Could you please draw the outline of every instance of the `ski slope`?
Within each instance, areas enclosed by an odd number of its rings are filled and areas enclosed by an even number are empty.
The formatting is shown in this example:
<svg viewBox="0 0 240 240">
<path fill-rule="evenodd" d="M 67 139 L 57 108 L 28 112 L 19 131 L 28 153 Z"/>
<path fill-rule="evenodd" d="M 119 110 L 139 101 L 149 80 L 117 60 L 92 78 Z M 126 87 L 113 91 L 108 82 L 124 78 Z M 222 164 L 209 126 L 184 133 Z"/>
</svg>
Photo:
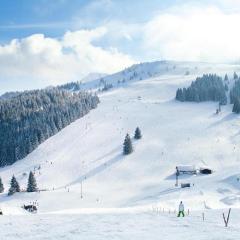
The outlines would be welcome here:
<svg viewBox="0 0 240 240">
<path fill-rule="evenodd" d="M 217 73 L 223 76 L 227 72 L 231 77 L 234 71 L 239 71 L 240 67 L 236 65 L 230 65 L 199 63 L 159 62 L 136 65 L 128 70 L 105 77 L 106 82 L 113 84 L 114 88 L 99 95 L 101 102 L 98 107 L 87 115 L 73 123 L 46 141 L 24 159 L 11 166 L 0 169 L 0 175 L 4 181 L 5 192 L 0 195 L 0 205 L 5 215 L 18 215 L 17 220 L 27 213 L 21 209 L 21 205 L 38 200 L 40 217 L 51 222 L 52 215 L 59 214 L 59 221 L 64 221 L 62 215 L 82 214 L 86 213 L 90 214 L 89 221 L 97 221 L 100 213 L 100 221 L 111 221 L 108 217 L 120 212 L 120 218 L 129 214 L 136 209 L 141 209 L 140 219 L 146 217 L 146 221 L 150 218 L 148 214 L 152 207 L 156 206 L 173 211 L 178 207 L 179 201 L 184 201 L 186 208 L 194 212 L 211 211 L 215 214 L 216 209 L 233 208 L 240 208 L 240 183 L 238 179 L 240 175 L 240 116 L 232 113 L 232 106 L 228 104 L 222 108 L 222 113 L 216 116 L 215 112 L 218 104 L 213 102 L 197 103 L 181 103 L 174 100 L 176 88 L 188 86 L 196 77 L 206 73 Z M 180 176 L 179 182 L 195 184 L 191 188 L 183 189 L 175 186 L 175 168 L 178 165 L 210 166 L 214 171 L 213 175 Z M 10 178 L 14 174 L 20 183 L 21 188 L 26 188 L 29 171 L 34 169 L 40 193 L 19 193 L 8 198 L 7 193 Z M 122 156 L 122 143 L 127 132 L 132 136 L 137 126 L 141 129 L 143 137 L 140 141 L 133 140 L 134 152 L 128 156 Z M 127 80 L 135 70 L 135 77 L 123 83 L 118 81 L 124 75 Z M 88 82 L 89 88 L 93 89 L 98 80 Z M 162 215 L 159 220 L 163 218 L 175 225 L 174 220 Z M 69 220 L 77 221 L 77 217 L 70 216 Z M 133 214 L 129 221 L 139 218 Z M 192 224 L 187 219 L 185 225 Z M 213 229 L 219 229 L 214 224 Z M 185 74 L 188 69 L 190 75 Z"/>
</svg>

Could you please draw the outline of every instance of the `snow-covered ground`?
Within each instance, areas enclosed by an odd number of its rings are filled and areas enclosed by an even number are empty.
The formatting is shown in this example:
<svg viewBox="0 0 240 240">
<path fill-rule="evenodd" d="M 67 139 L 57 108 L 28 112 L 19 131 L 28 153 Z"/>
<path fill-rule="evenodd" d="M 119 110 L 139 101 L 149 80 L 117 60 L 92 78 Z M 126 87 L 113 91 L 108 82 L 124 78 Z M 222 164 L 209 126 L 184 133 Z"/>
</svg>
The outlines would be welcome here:
<svg viewBox="0 0 240 240">
<path fill-rule="evenodd" d="M 204 240 L 208 239 L 215 240 L 226 240 L 239 239 L 240 232 L 239 225 L 239 210 L 232 213 L 228 228 L 224 227 L 224 223 L 221 216 L 222 212 L 213 210 L 205 213 L 205 221 L 202 220 L 202 216 L 200 212 L 195 213 L 184 218 L 178 218 L 172 213 L 160 213 L 158 214 L 153 212 L 119 213 L 93 214 L 45 215 L 23 216 L 6 216 L 0 218 L 0 235 L 1 239 L 14 240 L 19 239 L 30 240 L 40 240 L 44 239 L 53 240 L 57 239 L 72 240 L 104 240 L 108 239 L 115 240 L 122 240 L 171 239 L 178 240 L 182 239 L 189 240 Z"/>
<path fill-rule="evenodd" d="M 155 74 L 157 67 L 142 64 L 134 67 L 138 77 L 107 92 L 101 93 L 99 106 L 84 117 L 76 121 L 46 141 L 27 157 L 11 166 L 0 169 L 0 173 L 6 189 L 0 196 L 0 204 L 5 216 L 0 218 L 0 239 L 17 239 L 26 235 L 36 233 L 35 239 L 51 239 L 61 239 L 100 239 L 134 239 L 156 239 L 156 235 L 164 239 L 178 239 L 176 235 L 189 240 L 194 235 L 198 235 L 198 239 L 205 239 L 210 233 L 213 239 L 234 239 L 240 233 L 236 226 L 239 221 L 240 193 L 240 137 L 240 116 L 233 114 L 231 105 L 224 106 L 220 115 L 215 114 L 217 103 L 210 102 L 202 103 L 181 103 L 174 100 L 176 89 L 190 84 L 196 77 L 208 72 L 218 73 L 223 76 L 226 72 L 231 74 L 240 67 L 232 65 L 215 65 L 195 63 L 169 63 L 168 67 L 160 68 L 163 74 Z M 42 167 L 35 172 L 39 188 L 44 191 L 37 193 L 20 193 L 8 198 L 7 193 L 10 177 L 15 174 L 22 188 L 26 188 L 28 171 Z M 205 176 L 201 175 L 180 177 L 179 182 L 195 184 L 191 188 L 183 189 L 175 186 L 175 168 L 178 165 L 210 166 L 215 172 L 211 175 Z M 180 200 L 184 201 L 186 207 L 194 216 L 181 220 L 170 214 L 157 214 L 152 212 L 152 207 L 157 206 L 172 211 L 176 210 Z M 128 156 L 122 156 L 122 145 L 126 132 L 132 135 L 138 125 L 144 137 L 140 140 L 134 142 L 134 153 Z M 222 209 L 233 207 L 234 220 L 230 222 L 231 228 L 223 229 Z M 22 210 L 20 206 L 36 200 L 39 204 L 39 214 L 30 216 Z M 110 82 L 116 83 L 124 73 L 120 73 L 105 78 Z M 201 222 L 201 212 L 208 212 L 210 217 L 209 222 Z M 145 73 L 152 72 L 152 77 L 147 78 Z M 184 75 L 188 69 L 191 75 Z M 20 230 L 11 230 L 14 226 Z"/>
</svg>

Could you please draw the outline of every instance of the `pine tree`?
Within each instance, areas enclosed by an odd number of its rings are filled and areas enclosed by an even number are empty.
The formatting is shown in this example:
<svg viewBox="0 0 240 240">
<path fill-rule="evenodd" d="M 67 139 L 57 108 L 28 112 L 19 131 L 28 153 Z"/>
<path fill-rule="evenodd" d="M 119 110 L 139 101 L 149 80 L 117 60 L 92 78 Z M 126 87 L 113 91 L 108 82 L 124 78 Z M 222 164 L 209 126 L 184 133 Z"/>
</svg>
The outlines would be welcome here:
<svg viewBox="0 0 240 240">
<path fill-rule="evenodd" d="M 234 103 L 233 107 L 232 112 L 239 114 L 240 112 L 240 103 L 239 98 L 236 98 L 234 102 Z"/>
<path fill-rule="evenodd" d="M 228 82 L 226 81 L 228 81 L 228 76 L 229 75 L 225 74 L 224 81 Z"/>
<path fill-rule="evenodd" d="M 123 154 L 126 155 L 131 154 L 133 151 L 132 141 L 131 140 L 129 134 L 127 134 L 124 141 L 123 148 Z"/>
<path fill-rule="evenodd" d="M 236 72 L 234 72 L 234 80 L 238 79 L 238 76 Z"/>
<path fill-rule="evenodd" d="M 27 192 L 36 192 L 37 190 L 37 185 L 35 177 L 32 171 L 30 171 L 28 181 Z"/>
<path fill-rule="evenodd" d="M 178 89 L 176 93 L 176 100 L 183 101 L 183 94 L 182 89 Z"/>
<path fill-rule="evenodd" d="M 137 127 L 135 131 L 135 133 L 134 138 L 137 139 L 137 140 L 142 138 L 142 136 L 141 131 L 139 127 Z"/>
<path fill-rule="evenodd" d="M 14 175 L 13 176 L 11 180 L 10 186 L 8 194 L 9 196 L 12 195 L 17 192 L 20 192 L 20 187 Z"/>
<path fill-rule="evenodd" d="M 224 87 L 226 92 L 227 91 L 229 90 L 229 89 L 227 84 L 226 83 Z"/>
<path fill-rule="evenodd" d="M 2 179 L 0 177 L 0 192 L 1 194 L 4 190 L 4 186 L 2 182 Z"/>
</svg>

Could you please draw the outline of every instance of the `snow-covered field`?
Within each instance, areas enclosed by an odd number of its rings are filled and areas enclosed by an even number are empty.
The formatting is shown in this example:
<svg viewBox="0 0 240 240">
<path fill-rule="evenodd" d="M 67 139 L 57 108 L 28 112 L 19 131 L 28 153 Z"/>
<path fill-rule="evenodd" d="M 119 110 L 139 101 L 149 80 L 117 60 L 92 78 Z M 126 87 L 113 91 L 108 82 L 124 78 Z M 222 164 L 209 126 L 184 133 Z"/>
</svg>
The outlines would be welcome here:
<svg viewBox="0 0 240 240">
<path fill-rule="evenodd" d="M 232 75 L 234 70 L 239 71 L 239 66 L 201 64 L 196 68 L 197 63 L 182 66 L 172 63 L 167 72 L 148 78 L 143 74 L 142 80 L 136 80 L 100 94 L 100 103 L 98 107 L 83 118 L 76 121 L 46 141 L 27 157 L 11 166 L 0 169 L 0 173 L 6 189 L 0 196 L 0 205 L 5 215 L 0 218 L 0 239 L 70 239 L 196 239 L 207 239 L 237 239 L 240 233 L 238 229 L 240 200 L 240 144 L 240 116 L 233 114 L 231 105 L 224 106 L 220 115 L 215 114 L 217 103 L 181 103 L 174 100 L 176 89 L 190 84 L 195 77 L 207 72 L 216 72 L 223 76 L 227 72 Z M 15 174 L 22 188 L 26 188 L 27 178 L 25 174 L 41 165 L 41 170 L 36 170 L 37 184 L 42 191 L 38 193 L 20 193 L 10 197 L 6 196 L 11 175 Z M 180 177 L 179 182 L 195 184 L 189 189 L 175 188 L 175 166 L 188 165 L 209 166 L 215 171 L 212 175 L 205 176 L 201 175 Z M 143 139 L 134 142 L 134 153 L 128 156 L 122 156 L 122 145 L 126 132 L 132 135 L 138 125 L 142 131 Z M 36 200 L 39 204 L 39 214 L 32 216 L 22 210 L 20 206 Z M 181 200 L 190 211 L 190 216 L 184 219 L 179 219 L 173 213 Z M 222 209 L 233 208 L 229 229 L 223 228 Z M 172 212 L 157 214 L 151 210 L 157 206 Z M 206 221 L 202 222 L 201 215 L 204 211 L 206 215 Z M 185 74 L 186 69 L 193 69 L 187 77 Z M 114 83 L 120 75 L 113 75 Z M 135 70 L 141 75 L 142 68 Z M 147 71 L 152 71 L 148 64 Z M 153 67 L 154 74 L 157 67 Z"/>
<path fill-rule="evenodd" d="M 232 217 L 229 224 L 230 226 L 226 228 L 221 217 L 221 212 L 211 210 L 205 214 L 205 221 L 203 221 L 200 213 L 198 212 L 184 218 L 178 218 L 172 213 L 162 213 L 158 214 L 153 212 L 137 213 L 120 213 L 90 214 L 49 215 L 19 216 L 6 216 L 0 218 L 0 235 L 1 239 L 13 240 L 17 239 L 32 240 L 39 240 L 46 239 L 53 240 L 57 239 L 72 240 L 94 240 L 98 239 L 125 240 L 168 239 L 180 240 L 181 239 L 190 240 L 194 239 L 201 240 L 211 239 L 212 240 L 222 240 L 239 239 L 240 232 L 239 225 L 239 210 L 232 213 Z"/>
</svg>

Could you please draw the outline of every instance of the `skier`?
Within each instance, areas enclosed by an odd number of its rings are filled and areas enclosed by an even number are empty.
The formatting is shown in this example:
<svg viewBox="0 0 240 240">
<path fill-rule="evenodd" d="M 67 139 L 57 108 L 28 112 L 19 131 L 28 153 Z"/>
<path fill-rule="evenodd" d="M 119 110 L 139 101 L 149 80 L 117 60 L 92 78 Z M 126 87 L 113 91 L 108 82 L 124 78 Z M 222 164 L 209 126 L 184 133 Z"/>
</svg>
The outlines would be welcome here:
<svg viewBox="0 0 240 240">
<path fill-rule="evenodd" d="M 178 217 L 180 217 L 182 213 L 182 217 L 184 217 L 185 216 L 184 211 L 184 203 L 183 205 L 182 200 L 179 205 L 179 208 Z"/>
</svg>

